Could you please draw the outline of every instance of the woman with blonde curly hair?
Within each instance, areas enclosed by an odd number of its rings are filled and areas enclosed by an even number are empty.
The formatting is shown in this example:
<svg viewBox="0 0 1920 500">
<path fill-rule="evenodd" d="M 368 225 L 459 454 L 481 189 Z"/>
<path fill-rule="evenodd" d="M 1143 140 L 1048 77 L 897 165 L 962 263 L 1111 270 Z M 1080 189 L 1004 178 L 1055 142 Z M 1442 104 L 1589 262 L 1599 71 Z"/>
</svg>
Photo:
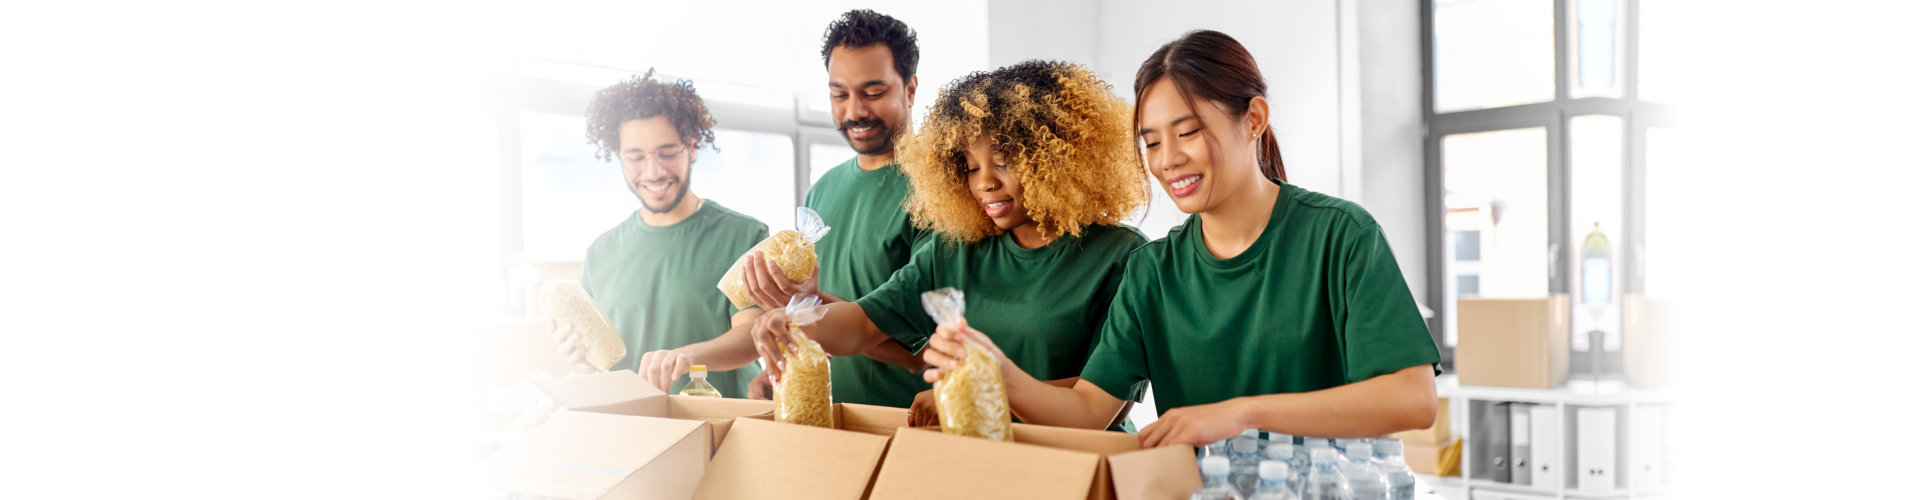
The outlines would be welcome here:
<svg viewBox="0 0 1920 500">
<path fill-rule="evenodd" d="M 966 292 L 967 315 L 979 325 L 990 325 L 1007 356 L 1049 382 L 1070 387 L 1084 365 L 1119 281 L 1127 255 L 1147 241 L 1137 230 L 1120 223 L 1147 201 L 1144 172 L 1136 165 L 1128 105 L 1085 67 L 1060 62 L 1029 61 L 987 72 L 976 72 L 946 86 L 939 95 L 924 126 L 898 149 L 898 158 L 913 188 L 905 205 L 916 225 L 938 233 L 915 249 L 911 261 L 874 292 L 851 303 L 837 303 L 807 332 L 831 355 L 853 355 L 890 340 L 917 352 L 936 327 L 921 305 L 921 293 L 949 286 Z M 773 311 L 754 331 L 757 344 L 776 378 L 783 369 L 777 344 L 788 341 L 783 312 Z M 934 421 L 929 393 L 922 392 L 910 410 L 910 419 L 921 425 Z"/>
</svg>

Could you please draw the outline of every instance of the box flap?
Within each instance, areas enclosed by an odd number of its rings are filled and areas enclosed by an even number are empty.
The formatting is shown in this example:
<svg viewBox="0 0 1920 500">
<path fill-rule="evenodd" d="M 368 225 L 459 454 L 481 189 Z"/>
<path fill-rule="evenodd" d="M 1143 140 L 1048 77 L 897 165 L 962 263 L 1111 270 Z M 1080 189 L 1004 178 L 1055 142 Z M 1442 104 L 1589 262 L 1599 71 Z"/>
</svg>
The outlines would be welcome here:
<svg viewBox="0 0 1920 500">
<path fill-rule="evenodd" d="M 675 395 L 667 397 L 668 404 L 667 414 L 670 418 L 707 421 L 711 428 L 710 451 L 716 452 L 732 426 L 735 418 L 765 415 L 771 416 L 773 404 L 771 400 L 752 400 L 683 396 Z"/>
<path fill-rule="evenodd" d="M 767 498 L 840 500 L 862 498 L 890 438 L 884 436 L 768 421 L 755 418 L 738 419 L 708 466 L 691 498 L 699 499 L 748 499 Z"/>
<path fill-rule="evenodd" d="M 978 438 L 955 436 L 918 428 L 901 428 L 896 433 L 872 490 L 872 498 L 959 499 L 1002 498 L 1081 500 L 1089 496 L 1101 458 L 1098 454 L 1025 444 L 996 442 Z"/>
<path fill-rule="evenodd" d="M 1138 450 L 1139 446 L 1138 436 L 1121 432 L 1046 426 L 1014 423 L 1012 435 L 1015 442 L 1108 455 Z"/>
<path fill-rule="evenodd" d="M 618 414 L 665 417 L 666 408 L 665 394 L 632 371 L 621 370 L 533 382 L 535 386 L 548 394 L 559 407 L 576 410 Z"/>
<path fill-rule="evenodd" d="M 1111 472 L 1112 484 L 1117 500 L 1135 500 L 1184 498 L 1203 485 L 1196 465 L 1194 448 L 1190 446 L 1166 446 L 1112 455 L 1107 458 Z"/>
<path fill-rule="evenodd" d="M 907 409 L 857 404 L 836 404 L 835 421 L 838 429 L 888 436 L 892 436 L 898 428 L 908 427 Z"/>
<path fill-rule="evenodd" d="M 479 472 L 483 486 L 509 491 L 566 498 L 596 498 L 612 490 L 659 457 L 675 449 L 686 449 L 690 439 L 697 445 L 691 447 L 704 453 L 703 437 L 707 426 L 704 422 L 567 411 L 556 414 L 545 423 L 528 432 L 524 438 L 508 444 L 482 461 Z"/>
</svg>

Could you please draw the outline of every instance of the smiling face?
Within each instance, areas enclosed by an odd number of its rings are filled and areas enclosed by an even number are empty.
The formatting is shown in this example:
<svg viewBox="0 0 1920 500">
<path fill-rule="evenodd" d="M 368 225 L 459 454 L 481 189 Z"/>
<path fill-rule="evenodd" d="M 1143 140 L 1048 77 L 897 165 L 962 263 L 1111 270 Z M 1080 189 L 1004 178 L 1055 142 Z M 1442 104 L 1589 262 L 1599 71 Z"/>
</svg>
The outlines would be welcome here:
<svg viewBox="0 0 1920 500">
<path fill-rule="evenodd" d="M 619 128 L 620 157 L 626 181 L 630 189 L 641 201 L 646 210 L 656 213 L 666 213 L 679 206 L 688 192 L 690 166 L 697 151 L 689 148 L 667 116 L 655 116 L 623 122 Z"/>
<path fill-rule="evenodd" d="M 889 155 L 893 152 L 895 138 L 908 129 L 913 96 L 918 80 L 914 78 L 903 79 L 895 68 L 893 52 L 886 45 L 876 44 L 862 47 L 837 46 L 831 51 L 828 65 L 829 93 L 836 127 L 854 150 L 860 155 Z"/>
<path fill-rule="evenodd" d="M 1257 168 L 1257 134 L 1249 129 L 1248 120 L 1232 118 L 1217 102 L 1195 98 L 1191 107 L 1170 78 L 1163 78 L 1147 87 L 1140 105 L 1139 127 L 1148 169 L 1182 212 L 1193 214 L 1207 211 L 1219 206 L 1235 188 L 1254 182 L 1265 182 Z"/>
<path fill-rule="evenodd" d="M 1023 186 L 1005 162 L 1004 156 L 992 151 L 990 139 L 983 136 L 972 141 L 964 153 L 967 165 L 964 180 L 969 190 L 988 218 L 1000 229 L 1009 230 L 1034 222 L 1022 201 Z"/>
</svg>

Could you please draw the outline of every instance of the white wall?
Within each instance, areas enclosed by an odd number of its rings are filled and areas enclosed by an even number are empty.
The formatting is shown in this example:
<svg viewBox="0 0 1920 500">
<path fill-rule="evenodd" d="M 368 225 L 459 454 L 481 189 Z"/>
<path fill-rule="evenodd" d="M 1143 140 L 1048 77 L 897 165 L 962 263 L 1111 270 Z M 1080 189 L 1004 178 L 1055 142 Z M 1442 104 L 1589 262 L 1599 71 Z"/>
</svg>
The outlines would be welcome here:
<svg viewBox="0 0 1920 500">
<path fill-rule="evenodd" d="M 1094 0 L 1023 1 L 1009 0 L 990 0 L 986 6 L 988 38 L 987 43 L 988 67 L 982 69 L 997 68 L 1030 59 L 1058 60 L 1079 63 L 1092 67 L 1098 54 L 1099 30 L 1097 15 L 1100 4 Z"/>
<path fill-rule="evenodd" d="M 1361 191 L 1357 198 L 1379 221 L 1417 302 L 1432 307 L 1426 295 L 1427 275 L 1425 219 L 1426 213 L 1419 6 L 1418 2 L 1387 2 L 1347 0 L 1358 3 L 1358 76 L 1361 161 L 1360 178 Z"/>
</svg>

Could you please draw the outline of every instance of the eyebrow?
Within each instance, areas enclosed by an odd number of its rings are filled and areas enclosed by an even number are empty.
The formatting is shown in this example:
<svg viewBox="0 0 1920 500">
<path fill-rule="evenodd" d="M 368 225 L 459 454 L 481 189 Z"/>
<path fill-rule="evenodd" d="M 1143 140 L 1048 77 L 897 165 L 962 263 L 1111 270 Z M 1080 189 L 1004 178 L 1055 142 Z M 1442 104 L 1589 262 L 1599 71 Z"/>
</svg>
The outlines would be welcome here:
<svg viewBox="0 0 1920 500">
<path fill-rule="evenodd" d="M 884 81 L 879 79 L 875 79 L 857 85 L 857 87 L 864 88 L 879 85 L 886 85 Z M 838 89 L 842 88 L 846 88 L 846 86 L 838 82 L 830 82 L 830 87 Z"/>
<path fill-rule="evenodd" d="M 1176 126 L 1184 122 L 1191 120 L 1197 120 L 1197 116 L 1189 114 L 1176 119 L 1169 126 Z M 1158 130 L 1151 128 L 1144 128 L 1140 130 L 1140 134 L 1144 135 L 1148 133 L 1156 132 Z"/>
</svg>

